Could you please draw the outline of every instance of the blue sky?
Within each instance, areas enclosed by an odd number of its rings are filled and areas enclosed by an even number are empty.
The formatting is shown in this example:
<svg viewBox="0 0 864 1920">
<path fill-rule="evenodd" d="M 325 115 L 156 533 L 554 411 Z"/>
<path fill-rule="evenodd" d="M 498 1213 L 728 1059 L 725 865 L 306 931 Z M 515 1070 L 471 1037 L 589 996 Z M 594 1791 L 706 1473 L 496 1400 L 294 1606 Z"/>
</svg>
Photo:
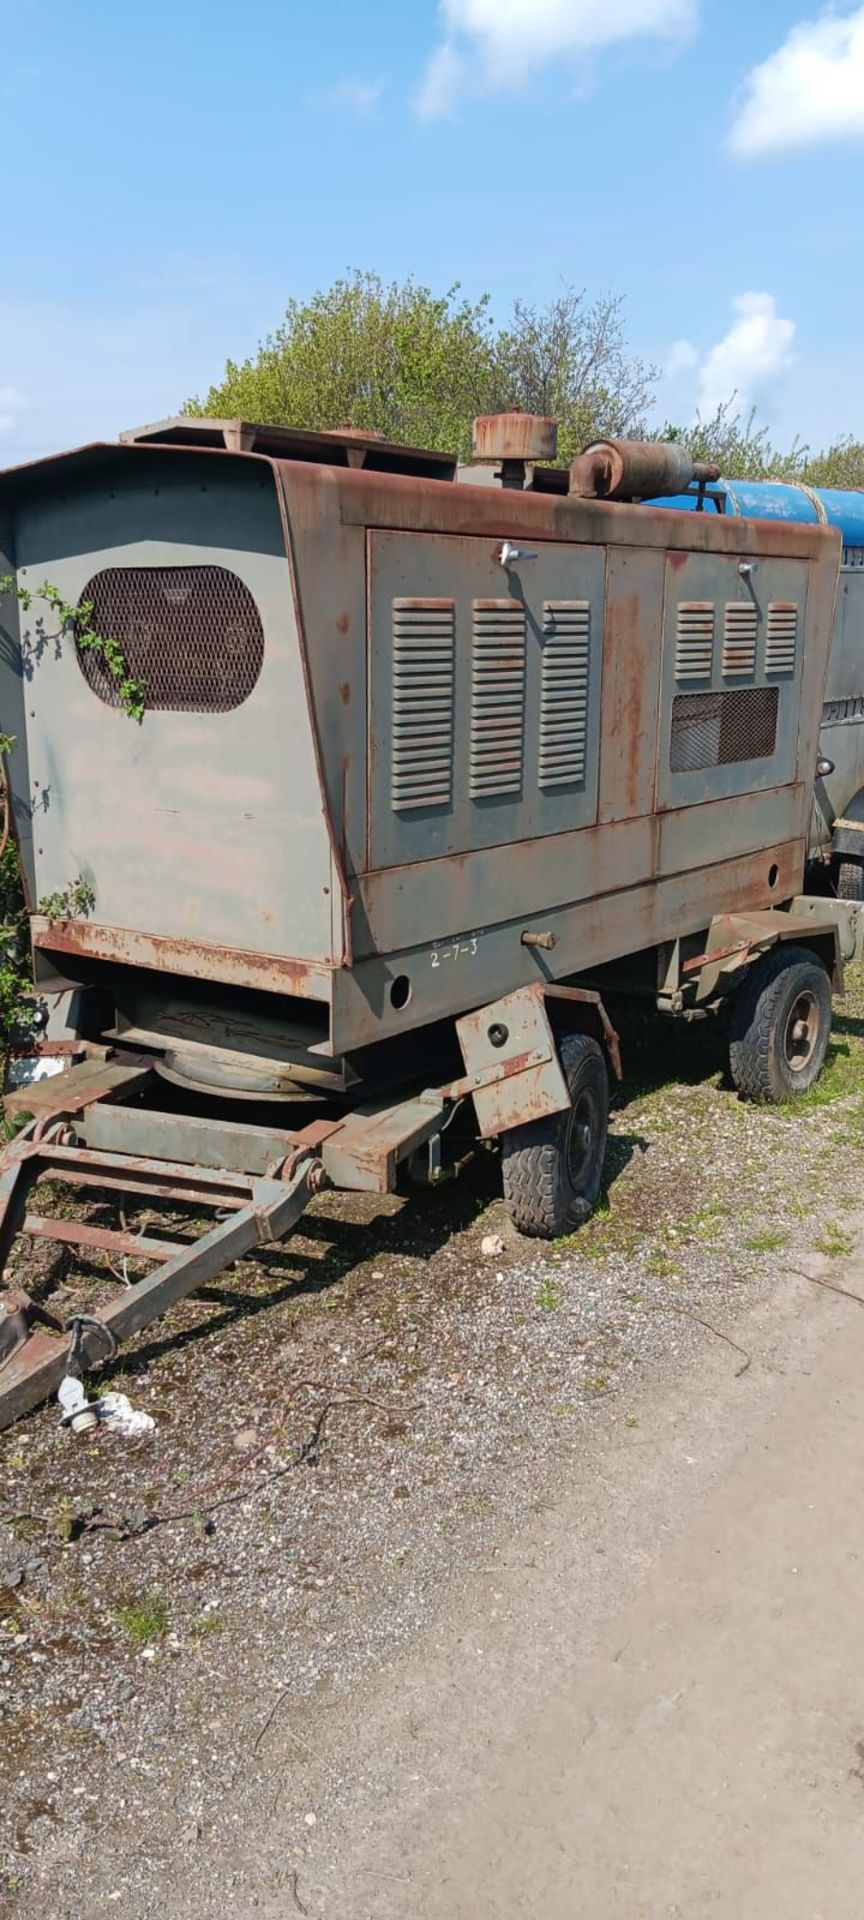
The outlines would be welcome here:
<svg viewBox="0 0 864 1920">
<path fill-rule="evenodd" d="M 279 319 L 289 295 L 303 297 L 353 266 L 490 296 L 502 318 L 515 295 L 543 302 L 565 281 L 624 295 L 632 348 L 664 368 L 656 410 L 685 419 L 736 384 L 785 443 L 797 432 L 815 445 L 847 432 L 864 438 L 864 385 L 860 373 L 864 260 L 858 215 L 864 176 L 864 5 L 821 6 L 812 0 L 532 0 L 246 0 L 242 7 L 223 0 L 0 0 L 5 250 L 0 289 L 0 460 L 4 464 L 165 415 L 218 376 L 227 357 L 243 358 Z"/>
</svg>

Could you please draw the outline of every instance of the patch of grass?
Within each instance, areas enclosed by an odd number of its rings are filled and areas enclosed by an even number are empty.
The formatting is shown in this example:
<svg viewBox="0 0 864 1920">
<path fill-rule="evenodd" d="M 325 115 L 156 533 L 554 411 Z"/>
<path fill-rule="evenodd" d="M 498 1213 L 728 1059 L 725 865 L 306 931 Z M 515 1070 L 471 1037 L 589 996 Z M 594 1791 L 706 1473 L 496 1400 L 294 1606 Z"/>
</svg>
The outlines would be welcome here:
<svg viewBox="0 0 864 1920">
<path fill-rule="evenodd" d="M 669 1258 L 666 1252 L 662 1248 L 653 1250 L 646 1263 L 649 1272 L 656 1277 L 667 1278 L 677 1275 L 678 1271 L 675 1261 Z"/>
<path fill-rule="evenodd" d="M 170 1618 L 164 1601 L 156 1593 L 150 1592 L 139 1596 L 125 1595 L 116 1611 L 116 1619 L 120 1627 L 132 1640 L 141 1645 L 164 1639 L 170 1629 Z"/>
<path fill-rule="evenodd" d="M 792 1114 L 803 1109 L 810 1110 L 831 1105 L 838 1100 L 864 1093 L 864 1042 L 853 1028 L 853 1023 L 842 1016 L 835 1017 L 833 1038 L 828 1047 L 825 1064 L 819 1078 L 809 1092 L 799 1097 L 787 1108 L 777 1110 L 782 1114 Z"/>
<path fill-rule="evenodd" d="M 682 1237 L 709 1243 L 714 1241 L 723 1223 L 729 1216 L 730 1209 L 725 1204 L 712 1203 L 685 1218 L 679 1223 L 678 1232 Z"/>
<path fill-rule="evenodd" d="M 584 1384 L 585 1390 L 595 1397 L 601 1397 L 609 1391 L 611 1386 L 609 1376 L 603 1373 L 598 1373 L 586 1377 Z"/>
<path fill-rule="evenodd" d="M 58 1502 L 49 1517 L 49 1523 L 52 1529 L 64 1543 L 68 1543 L 73 1537 L 78 1516 L 75 1502 L 69 1496 L 63 1496 Z"/>
<path fill-rule="evenodd" d="M 853 1237 L 843 1230 L 837 1223 L 828 1222 L 823 1233 L 814 1243 L 816 1250 L 831 1258 L 842 1258 L 853 1252 L 854 1242 Z"/>
<path fill-rule="evenodd" d="M 744 1242 L 746 1250 L 754 1253 L 771 1252 L 776 1251 L 786 1243 L 788 1237 L 783 1231 L 768 1229 L 763 1229 L 754 1234 Z"/>
<path fill-rule="evenodd" d="M 556 1311 L 561 1303 L 561 1288 L 558 1282 L 550 1275 L 545 1275 L 538 1290 L 537 1303 L 542 1310 L 549 1311 Z"/>
<path fill-rule="evenodd" d="M 207 1610 L 198 1617 L 192 1624 L 192 1636 L 196 1641 L 220 1635 L 225 1631 L 225 1624 L 219 1612 Z M 167 1628 L 167 1613 L 166 1615 L 166 1630 Z"/>
</svg>

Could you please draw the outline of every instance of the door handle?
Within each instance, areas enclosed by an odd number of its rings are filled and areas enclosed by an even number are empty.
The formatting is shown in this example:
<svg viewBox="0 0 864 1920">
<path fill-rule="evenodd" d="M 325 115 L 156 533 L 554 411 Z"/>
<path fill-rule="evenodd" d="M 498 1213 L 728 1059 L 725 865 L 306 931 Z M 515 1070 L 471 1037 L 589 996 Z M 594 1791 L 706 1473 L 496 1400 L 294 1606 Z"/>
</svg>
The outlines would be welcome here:
<svg viewBox="0 0 864 1920">
<path fill-rule="evenodd" d="M 502 545 L 497 556 L 499 564 L 506 570 L 513 568 L 518 564 L 528 561 L 535 560 L 538 556 L 536 551 L 523 550 L 512 544 L 509 540 L 505 540 Z"/>
</svg>

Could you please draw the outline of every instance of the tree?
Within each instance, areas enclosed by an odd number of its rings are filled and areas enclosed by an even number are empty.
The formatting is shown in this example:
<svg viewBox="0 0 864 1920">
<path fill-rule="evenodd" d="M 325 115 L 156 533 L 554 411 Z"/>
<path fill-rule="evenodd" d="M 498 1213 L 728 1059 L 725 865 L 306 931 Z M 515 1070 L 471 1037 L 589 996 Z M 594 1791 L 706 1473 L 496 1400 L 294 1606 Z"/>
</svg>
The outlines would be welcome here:
<svg viewBox="0 0 864 1920">
<path fill-rule="evenodd" d="M 256 356 L 238 365 L 229 361 L 223 380 L 202 398 L 189 401 L 184 411 L 325 430 L 347 425 L 399 441 L 469 453 L 472 417 L 494 407 L 496 376 L 493 330 L 485 297 L 475 304 L 459 299 L 457 286 L 440 297 L 411 280 L 385 286 L 376 274 L 357 272 L 304 302 L 290 301 L 282 324 L 263 343 Z"/>
<path fill-rule="evenodd" d="M 625 344 L 622 298 L 606 294 L 591 302 L 584 292 L 569 285 L 543 309 L 516 300 L 511 325 L 500 332 L 496 344 L 500 402 L 504 408 L 517 407 L 524 411 L 555 416 L 559 424 L 559 462 L 565 465 L 592 440 L 601 438 L 642 437 L 646 432 L 646 416 L 652 402 L 657 371 L 630 353 Z"/>
<path fill-rule="evenodd" d="M 726 478 L 797 479 L 816 486 L 864 487 L 864 445 L 847 437 L 815 456 L 797 439 L 787 452 L 776 448 L 753 410 L 742 414 L 734 393 L 711 416 L 684 427 L 648 428 L 658 371 L 631 353 L 625 337 L 623 299 L 610 293 L 591 300 L 584 290 L 568 284 L 544 307 L 516 299 L 508 322 L 496 328 L 487 295 L 472 304 L 455 285 L 441 296 L 411 279 L 386 285 L 376 274 L 357 271 L 303 302 L 290 301 L 281 325 L 242 363 L 227 362 L 224 377 L 202 397 L 187 401 L 184 411 L 323 430 L 346 426 L 380 433 L 391 439 L 469 455 L 474 415 L 514 409 L 555 416 L 559 424 L 558 462 L 564 464 L 596 438 L 645 437 L 677 440 L 698 460 L 715 460 Z"/>
<path fill-rule="evenodd" d="M 667 424 L 659 437 L 684 444 L 694 460 L 717 463 L 723 477 L 755 480 L 774 479 L 799 479 L 803 476 L 808 450 L 796 440 L 788 453 L 781 453 L 771 445 L 768 426 L 759 426 L 755 409 L 744 415 L 736 408 L 736 396 L 734 392 L 728 401 L 718 406 L 715 413 L 706 420 L 699 415 L 691 426 L 683 429 Z"/>
<path fill-rule="evenodd" d="M 864 488 L 864 444 L 849 437 L 835 442 L 828 448 L 818 455 L 807 459 L 802 475 L 807 484 L 815 487 Z"/>
<path fill-rule="evenodd" d="M 620 299 L 608 295 L 592 302 L 579 290 L 568 286 L 544 309 L 516 301 L 508 326 L 495 330 L 488 296 L 473 304 L 460 298 L 457 286 L 440 297 L 411 280 L 385 286 L 376 275 L 357 272 L 302 304 L 291 300 L 281 326 L 266 339 L 253 359 L 227 365 L 224 379 L 202 398 L 186 402 L 186 412 L 323 429 L 346 425 L 380 432 L 390 438 L 470 455 L 471 421 L 476 414 L 513 409 L 553 414 L 560 422 L 559 457 L 567 462 L 590 438 L 643 432 L 655 372 L 626 351 Z"/>
</svg>

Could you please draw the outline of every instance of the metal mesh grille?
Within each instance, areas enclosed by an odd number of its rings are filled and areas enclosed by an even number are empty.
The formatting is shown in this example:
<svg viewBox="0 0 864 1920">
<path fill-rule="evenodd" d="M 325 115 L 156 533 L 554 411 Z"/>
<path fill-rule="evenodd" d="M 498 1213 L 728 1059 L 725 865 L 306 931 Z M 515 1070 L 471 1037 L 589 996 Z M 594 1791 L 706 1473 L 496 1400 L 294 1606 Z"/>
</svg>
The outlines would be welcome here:
<svg viewBox="0 0 864 1920">
<path fill-rule="evenodd" d="M 257 607 L 244 583 L 234 573 L 217 566 L 109 568 L 91 578 L 78 604 L 93 603 L 87 624 L 104 639 L 114 639 L 121 647 L 129 676 L 145 681 L 147 709 L 211 713 L 233 710 L 249 697 L 261 673 L 265 640 Z M 79 666 L 90 688 L 110 707 L 121 705 L 117 684 L 98 649 L 78 650 Z"/>
<path fill-rule="evenodd" d="M 455 612 L 453 600 L 412 598 L 393 601 L 391 806 L 394 811 L 449 805 L 452 797 L 453 753 Z"/>
<path fill-rule="evenodd" d="M 521 602 L 478 600 L 474 601 L 471 712 L 470 792 L 475 799 L 521 792 L 523 769 L 526 650 L 526 614 Z"/>
<path fill-rule="evenodd" d="M 673 700 L 670 763 L 671 772 L 686 772 L 770 757 L 775 752 L 779 694 L 778 688 L 758 687 L 714 693 L 679 695 Z"/>
</svg>

